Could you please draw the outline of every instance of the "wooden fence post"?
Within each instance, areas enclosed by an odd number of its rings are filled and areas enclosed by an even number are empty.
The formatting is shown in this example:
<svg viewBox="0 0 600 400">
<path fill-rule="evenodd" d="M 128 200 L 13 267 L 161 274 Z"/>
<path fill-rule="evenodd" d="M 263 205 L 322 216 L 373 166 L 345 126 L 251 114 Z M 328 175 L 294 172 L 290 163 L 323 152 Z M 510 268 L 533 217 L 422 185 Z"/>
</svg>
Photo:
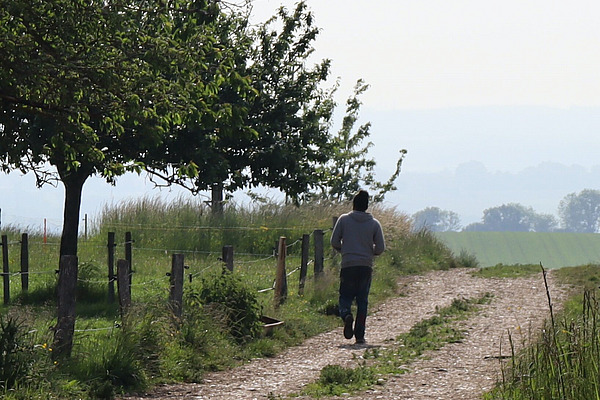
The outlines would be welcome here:
<svg viewBox="0 0 600 400">
<path fill-rule="evenodd" d="M 57 317 L 57 323 L 54 334 L 53 354 L 53 358 L 70 357 L 73 344 L 73 337 L 76 317 L 75 312 L 76 308 L 76 292 L 78 269 L 78 258 L 74 255 L 63 255 L 60 259 L 58 286 L 58 293 L 57 304 L 58 308 Z"/>
<path fill-rule="evenodd" d="M 114 268 L 115 252 L 115 245 L 116 247 L 115 238 L 115 232 L 108 232 L 108 236 L 107 249 L 108 253 L 107 257 L 108 269 L 108 302 L 112 304 L 115 299 L 115 289 L 114 282 L 116 277 Z"/>
<path fill-rule="evenodd" d="M 314 271 L 315 279 L 319 279 L 323 273 L 324 267 L 324 250 L 323 239 L 324 235 L 322 230 L 316 230 L 313 232 L 314 242 L 314 252 L 315 250 L 314 259 Z"/>
<path fill-rule="evenodd" d="M 21 242 L 21 253 L 20 258 L 21 270 L 21 274 L 22 292 L 28 292 L 29 272 L 29 264 L 28 241 L 28 234 L 23 232 Z"/>
<path fill-rule="evenodd" d="M 131 293 L 130 278 L 129 273 L 130 269 L 129 262 L 123 259 L 119 259 L 117 262 L 117 285 L 119 297 L 120 311 L 122 318 L 126 313 L 131 304 Z"/>
<path fill-rule="evenodd" d="M 299 295 L 303 295 L 304 291 L 308 265 L 309 251 L 310 239 L 310 235 L 304 233 L 302 237 L 301 258 L 301 262 L 299 284 Z"/>
<path fill-rule="evenodd" d="M 226 268 L 230 271 L 233 272 L 234 268 L 234 250 L 232 245 L 224 245 L 222 249 L 222 259 L 225 264 Z"/>
<path fill-rule="evenodd" d="M 128 270 L 129 284 L 130 286 L 132 282 L 132 242 L 133 244 L 132 236 L 131 232 L 126 232 L 125 235 L 125 258 L 128 262 L 129 272 Z"/>
<path fill-rule="evenodd" d="M 3 273 L 2 272 L 3 278 L 3 289 L 4 305 L 9 304 L 10 300 L 10 281 L 9 268 L 8 245 L 8 240 L 7 235 L 2 235 L 1 237 L 2 253 Z"/>
<path fill-rule="evenodd" d="M 172 269 L 170 275 L 170 294 L 169 301 L 173 310 L 174 315 L 178 318 L 181 318 L 182 314 L 183 296 L 184 265 L 184 254 L 173 254 L 172 259 Z"/>
<path fill-rule="evenodd" d="M 280 237 L 278 245 L 277 268 L 276 275 L 275 292 L 274 299 L 276 307 L 284 303 L 287 297 L 287 279 L 285 263 L 286 253 L 286 237 Z"/>
</svg>

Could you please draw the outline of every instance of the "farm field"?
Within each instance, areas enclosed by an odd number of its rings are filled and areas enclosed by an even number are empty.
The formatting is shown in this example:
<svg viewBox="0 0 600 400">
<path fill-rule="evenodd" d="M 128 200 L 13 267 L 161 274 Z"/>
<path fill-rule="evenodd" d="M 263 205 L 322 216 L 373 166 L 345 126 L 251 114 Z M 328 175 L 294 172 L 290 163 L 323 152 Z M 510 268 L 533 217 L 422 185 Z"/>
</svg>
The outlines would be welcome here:
<svg viewBox="0 0 600 400">
<path fill-rule="evenodd" d="M 554 268 L 600 263 L 600 234 L 568 233 L 507 232 L 441 232 L 436 234 L 457 256 L 463 250 L 475 256 L 483 268 L 499 264 L 537 264 L 542 263 L 545 268 Z"/>
</svg>

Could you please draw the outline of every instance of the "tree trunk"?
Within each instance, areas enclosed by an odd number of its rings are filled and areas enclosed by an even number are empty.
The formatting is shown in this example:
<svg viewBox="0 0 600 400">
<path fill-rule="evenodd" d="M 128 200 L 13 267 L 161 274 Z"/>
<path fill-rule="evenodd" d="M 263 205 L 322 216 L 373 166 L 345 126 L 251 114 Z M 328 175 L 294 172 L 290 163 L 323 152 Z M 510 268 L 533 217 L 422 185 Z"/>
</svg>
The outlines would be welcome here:
<svg viewBox="0 0 600 400">
<path fill-rule="evenodd" d="M 64 173 L 60 173 L 61 179 L 65 189 L 64 215 L 60 249 L 60 256 L 69 255 L 77 255 L 78 233 L 79 221 L 83 186 L 89 175 L 89 174 L 81 170 L 76 171 L 71 171 Z"/>
<path fill-rule="evenodd" d="M 224 211 L 223 192 L 223 183 L 217 183 L 212 185 L 211 192 L 211 211 L 212 215 L 218 217 L 222 216 Z"/>
</svg>

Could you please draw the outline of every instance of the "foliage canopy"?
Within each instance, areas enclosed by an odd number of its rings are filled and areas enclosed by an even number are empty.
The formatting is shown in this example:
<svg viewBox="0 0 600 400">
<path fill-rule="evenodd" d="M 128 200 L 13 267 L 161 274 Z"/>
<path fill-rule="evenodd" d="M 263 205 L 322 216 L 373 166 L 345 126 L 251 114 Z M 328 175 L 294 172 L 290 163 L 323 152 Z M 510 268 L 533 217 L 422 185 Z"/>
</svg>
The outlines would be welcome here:
<svg viewBox="0 0 600 400">
<path fill-rule="evenodd" d="M 65 185 L 65 214 L 61 254 L 76 254 L 79 211 L 82 187 L 89 175 L 100 175 L 110 182 L 127 171 L 156 173 L 168 180 L 183 176 L 198 176 L 198 160 L 186 158 L 180 148 L 204 148 L 219 135 L 252 133 L 243 129 L 242 119 L 245 109 L 237 104 L 222 102 L 218 93 L 225 87 L 242 97 L 254 95 L 248 77 L 243 77 L 233 68 L 235 51 L 220 40 L 218 32 L 222 15 L 215 1 L 107 1 L 59 0 L 50 2 L 2 1 L 0 5 L 0 51 L 3 55 L 0 65 L 0 163 L 4 171 L 15 169 L 34 172 L 39 185 L 59 180 Z M 203 125 L 202 135 L 188 127 Z M 228 126 L 229 130 L 216 131 L 217 126 Z"/>
<path fill-rule="evenodd" d="M 564 197 L 559 204 L 559 215 L 565 230 L 570 232 L 593 233 L 600 232 L 600 190 L 585 189 L 578 193 L 571 193 Z"/>
</svg>

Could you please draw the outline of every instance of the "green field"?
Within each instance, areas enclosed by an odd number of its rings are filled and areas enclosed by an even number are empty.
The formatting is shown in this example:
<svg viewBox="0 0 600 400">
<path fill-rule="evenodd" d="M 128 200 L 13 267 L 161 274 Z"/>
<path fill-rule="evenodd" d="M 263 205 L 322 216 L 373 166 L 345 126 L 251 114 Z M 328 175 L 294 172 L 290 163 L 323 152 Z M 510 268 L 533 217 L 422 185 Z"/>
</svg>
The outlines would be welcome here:
<svg viewBox="0 0 600 400">
<path fill-rule="evenodd" d="M 505 232 L 444 232 L 435 234 L 446 243 L 457 256 L 463 250 L 476 256 L 482 267 L 492 266 L 499 264 L 537 264 L 541 263 L 547 268 L 558 268 L 568 266 L 575 266 L 593 263 L 600 263 L 600 234 L 566 233 Z"/>
</svg>

